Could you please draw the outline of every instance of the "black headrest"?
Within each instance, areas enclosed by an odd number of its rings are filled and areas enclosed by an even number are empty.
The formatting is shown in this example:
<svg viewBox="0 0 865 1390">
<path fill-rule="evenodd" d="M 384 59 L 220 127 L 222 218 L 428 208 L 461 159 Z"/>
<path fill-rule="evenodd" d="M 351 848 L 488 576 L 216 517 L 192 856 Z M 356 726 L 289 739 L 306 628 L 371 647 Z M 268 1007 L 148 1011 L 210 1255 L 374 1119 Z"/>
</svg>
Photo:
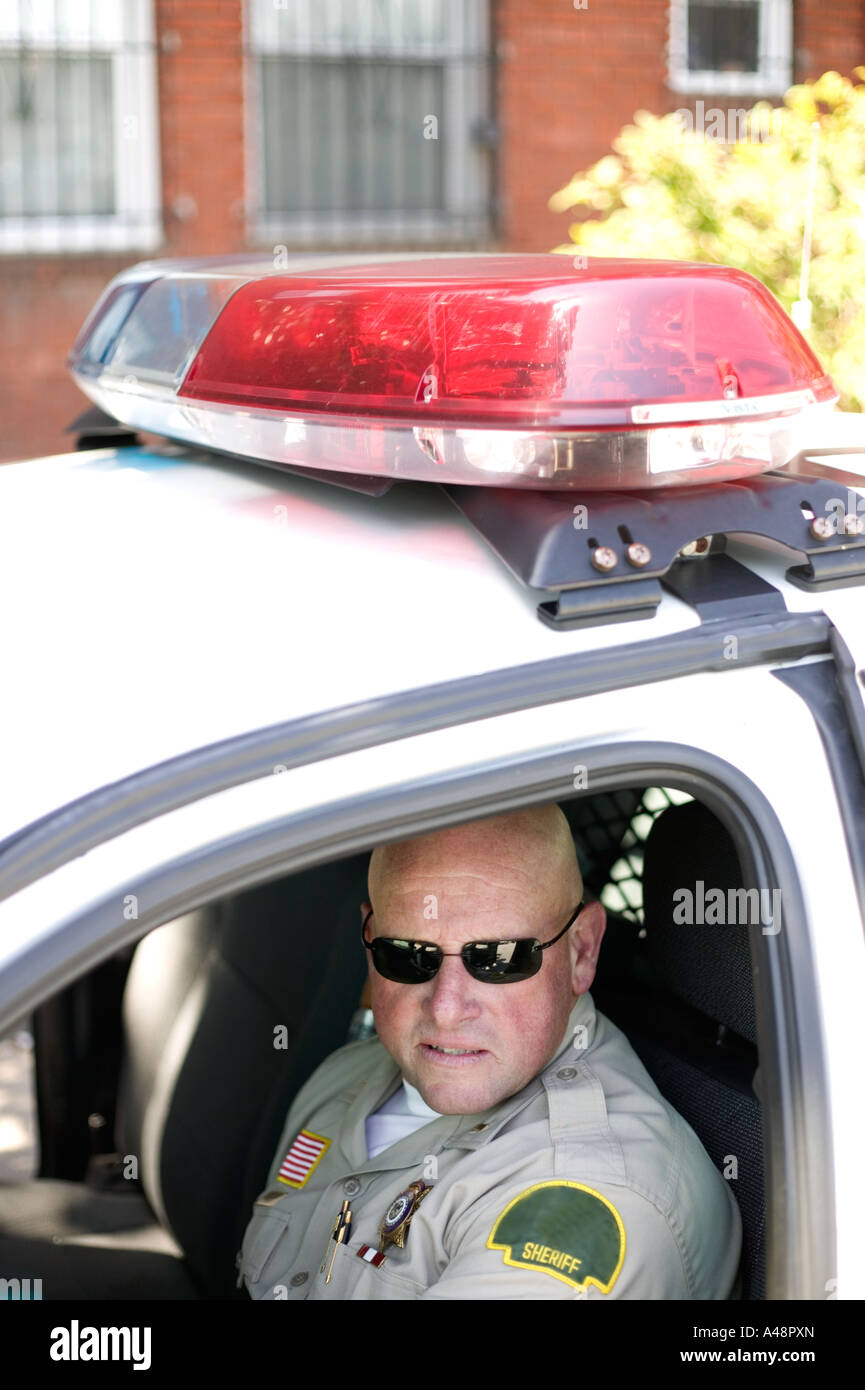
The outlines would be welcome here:
<svg viewBox="0 0 865 1390">
<path fill-rule="evenodd" d="M 644 847 L 643 896 L 646 936 L 645 953 L 656 979 L 682 1000 L 754 1043 L 757 1038 L 747 923 L 728 925 L 728 890 L 742 887 L 741 870 L 732 840 L 717 818 L 701 804 L 695 801 L 665 809 L 655 820 Z M 722 916 L 705 903 L 710 890 L 721 890 L 724 896 L 723 924 L 700 922 L 699 917 Z M 691 904 L 690 922 L 680 921 Z"/>
</svg>

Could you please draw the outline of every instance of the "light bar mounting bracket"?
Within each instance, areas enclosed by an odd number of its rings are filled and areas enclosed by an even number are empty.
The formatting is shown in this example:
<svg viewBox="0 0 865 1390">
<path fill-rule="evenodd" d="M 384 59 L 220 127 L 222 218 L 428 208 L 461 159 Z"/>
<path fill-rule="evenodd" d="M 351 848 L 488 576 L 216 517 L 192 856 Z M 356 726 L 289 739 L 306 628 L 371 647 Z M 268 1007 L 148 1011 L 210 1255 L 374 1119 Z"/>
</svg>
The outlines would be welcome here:
<svg viewBox="0 0 865 1390">
<path fill-rule="evenodd" d="M 759 581 L 744 583 L 729 564 L 714 562 L 730 534 L 754 534 L 774 540 L 806 560 L 788 570 L 786 578 L 799 588 L 814 591 L 865 583 L 865 536 L 847 534 L 837 528 L 821 540 L 810 529 L 815 518 L 836 518 L 842 505 L 837 482 L 809 476 L 768 473 L 735 482 L 643 492 L 552 492 L 449 485 L 445 490 L 456 506 L 526 587 L 547 591 L 537 614 L 550 627 L 568 629 L 651 617 L 662 600 L 662 584 L 708 617 L 713 611 L 762 611 L 772 606 Z M 700 583 L 685 574 L 708 559 L 713 561 Z M 681 553 L 701 542 L 706 559 Z"/>
</svg>

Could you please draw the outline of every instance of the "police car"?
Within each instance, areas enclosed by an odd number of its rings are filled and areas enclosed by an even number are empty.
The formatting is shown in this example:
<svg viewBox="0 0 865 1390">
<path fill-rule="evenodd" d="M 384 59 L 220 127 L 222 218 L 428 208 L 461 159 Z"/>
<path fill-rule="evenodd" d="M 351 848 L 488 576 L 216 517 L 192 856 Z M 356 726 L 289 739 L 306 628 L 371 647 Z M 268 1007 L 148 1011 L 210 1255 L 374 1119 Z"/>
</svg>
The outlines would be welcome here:
<svg viewBox="0 0 865 1390">
<path fill-rule="evenodd" d="M 728 267 L 538 256 L 480 256 L 280 266 L 248 260 L 150 262 L 125 271 L 105 290 L 73 347 L 69 367 L 92 403 L 75 452 L 0 469 L 4 663 L 0 817 L 0 1033 L 33 1020 L 41 1158 L 38 1178 L 0 1187 L 0 1277 L 47 1298 L 237 1298 L 235 1256 L 297 1086 L 352 1030 L 366 971 L 357 929 L 371 847 L 527 804 L 559 802 L 573 831 L 588 893 L 606 903 L 609 923 L 592 996 L 625 1033 L 734 1189 L 743 1219 L 742 1297 L 749 1300 L 864 1297 L 861 1073 L 865 879 L 865 620 L 865 440 L 802 336 L 762 285 Z"/>
</svg>

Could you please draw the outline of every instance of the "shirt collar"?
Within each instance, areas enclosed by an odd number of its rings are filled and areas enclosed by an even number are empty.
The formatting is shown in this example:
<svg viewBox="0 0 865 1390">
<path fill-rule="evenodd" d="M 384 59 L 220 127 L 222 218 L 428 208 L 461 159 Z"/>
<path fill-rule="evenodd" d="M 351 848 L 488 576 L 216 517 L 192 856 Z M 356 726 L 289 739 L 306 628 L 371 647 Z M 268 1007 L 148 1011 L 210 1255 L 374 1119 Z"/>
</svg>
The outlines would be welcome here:
<svg viewBox="0 0 865 1390">
<path fill-rule="evenodd" d="M 543 1069 L 522 1090 L 477 1115 L 462 1117 L 458 1128 L 446 1143 L 444 1147 L 478 1148 L 491 1140 L 509 1120 L 539 1095 L 544 1089 L 543 1076 L 546 1071 L 554 1067 L 568 1049 L 574 1045 L 580 1029 L 586 1029 L 578 1038 L 579 1055 L 583 1057 L 593 1043 L 597 1024 L 596 1010 L 590 994 L 586 992 L 577 999 L 571 1010 L 566 1028 L 556 1051 Z"/>
<path fill-rule="evenodd" d="M 429 1119 L 437 1119 L 441 1117 L 441 1112 L 437 1112 L 426 1104 L 418 1090 L 403 1077 L 403 1088 L 405 1100 L 408 1110 L 412 1115 Z"/>
</svg>

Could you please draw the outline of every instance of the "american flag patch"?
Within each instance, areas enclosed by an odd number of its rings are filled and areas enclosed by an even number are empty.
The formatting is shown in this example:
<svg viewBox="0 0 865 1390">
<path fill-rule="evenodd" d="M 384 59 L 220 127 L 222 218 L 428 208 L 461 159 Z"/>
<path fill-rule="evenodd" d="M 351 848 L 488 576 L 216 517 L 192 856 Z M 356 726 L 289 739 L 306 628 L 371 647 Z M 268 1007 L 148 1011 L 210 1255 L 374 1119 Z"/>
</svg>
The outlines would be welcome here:
<svg viewBox="0 0 865 1390">
<path fill-rule="evenodd" d="M 301 1131 L 287 1153 L 277 1176 L 279 1181 L 295 1188 L 302 1188 L 305 1183 L 330 1145 L 330 1139 L 305 1131 Z"/>
</svg>

